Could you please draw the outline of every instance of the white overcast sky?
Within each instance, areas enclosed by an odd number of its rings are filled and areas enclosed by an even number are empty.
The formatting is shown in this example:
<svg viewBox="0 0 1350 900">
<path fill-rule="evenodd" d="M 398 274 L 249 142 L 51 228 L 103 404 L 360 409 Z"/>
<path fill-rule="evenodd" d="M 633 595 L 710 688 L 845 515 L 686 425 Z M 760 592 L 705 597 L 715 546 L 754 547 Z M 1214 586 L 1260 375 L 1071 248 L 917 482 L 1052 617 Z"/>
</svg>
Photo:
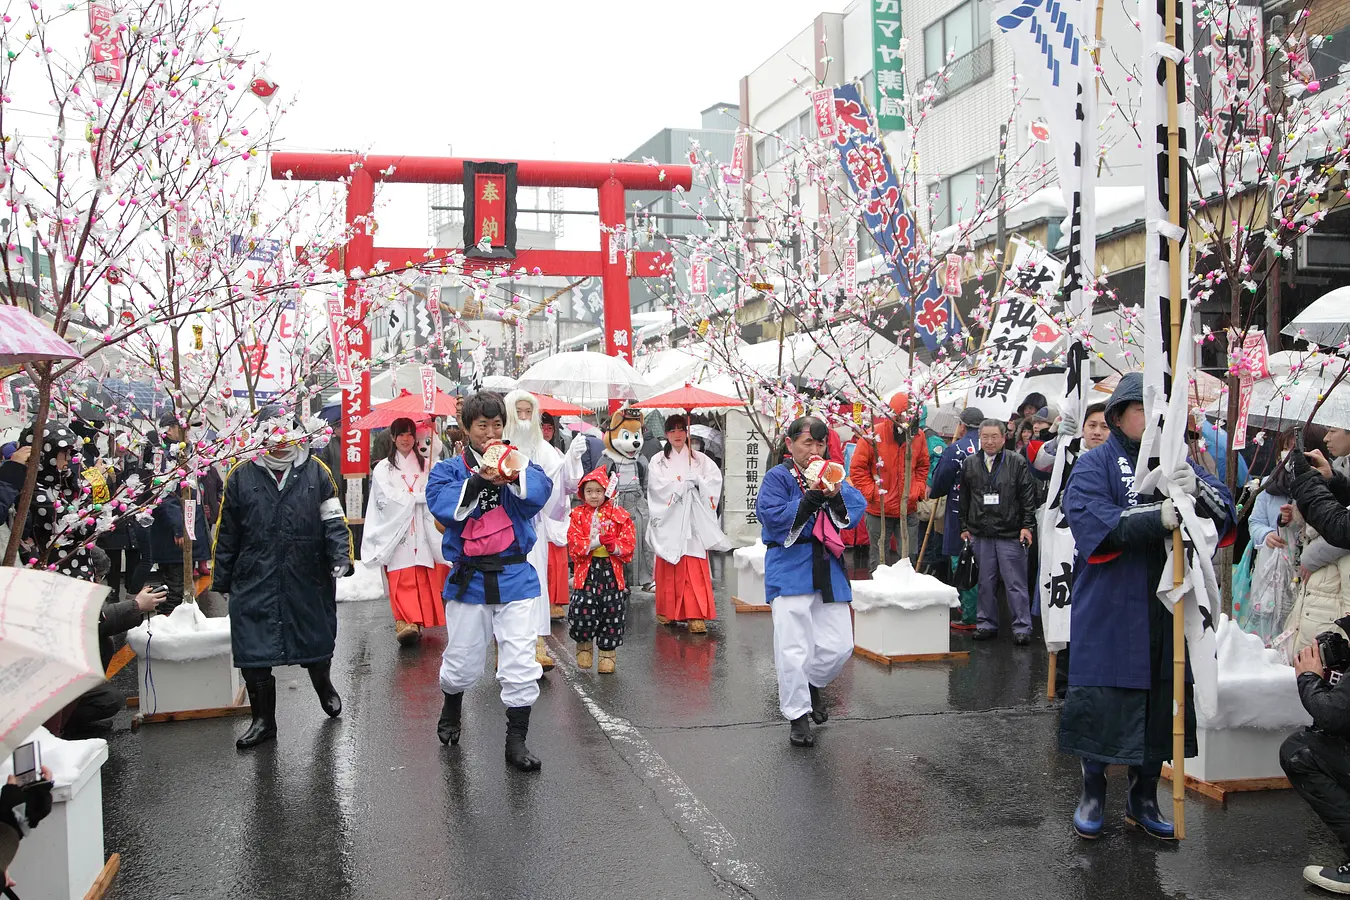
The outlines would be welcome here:
<svg viewBox="0 0 1350 900">
<path fill-rule="evenodd" d="M 740 79 L 783 46 L 821 12 L 843 10 L 848 0 L 496 0 L 489 2 L 458 0 L 330 0 L 223 0 L 225 15 L 243 20 L 240 48 L 270 59 L 269 74 L 296 102 L 280 131 L 288 148 L 308 150 L 353 149 L 420 155 L 446 155 L 451 144 L 456 156 L 606 161 L 629 153 L 664 127 L 697 127 L 700 110 L 719 102 L 737 103 Z M 381 244 L 388 246 L 426 245 L 425 186 L 386 187 L 391 206 L 380 215 Z M 596 219 L 567 217 L 567 244 L 599 245 Z M 586 201 L 569 193 L 569 209 Z"/>
</svg>

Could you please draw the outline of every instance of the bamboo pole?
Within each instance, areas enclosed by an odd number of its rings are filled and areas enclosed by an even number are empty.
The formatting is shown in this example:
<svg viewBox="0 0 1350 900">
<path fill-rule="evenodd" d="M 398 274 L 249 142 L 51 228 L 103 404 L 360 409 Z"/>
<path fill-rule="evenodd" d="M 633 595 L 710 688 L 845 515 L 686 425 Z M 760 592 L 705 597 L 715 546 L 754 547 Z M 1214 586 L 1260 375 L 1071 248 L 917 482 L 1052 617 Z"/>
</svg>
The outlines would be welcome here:
<svg viewBox="0 0 1350 900">
<path fill-rule="evenodd" d="M 918 556 L 919 566 L 916 566 L 916 570 L 920 570 L 925 556 L 927 545 L 933 529 L 934 522 L 936 518 L 936 513 L 934 510 L 930 515 Z"/>
<path fill-rule="evenodd" d="M 1057 665 L 1057 652 L 1048 652 L 1047 700 L 1054 700 L 1056 695 Z"/>
<path fill-rule="evenodd" d="M 1173 737 L 1172 780 L 1174 833 L 1177 840 L 1185 839 L 1185 667 L 1186 653 L 1184 605 L 1178 601 L 1173 607 Z M 1168 222 L 1179 231 L 1183 222 L 1181 203 L 1181 180 L 1178 90 L 1179 84 L 1176 60 L 1166 58 L 1165 63 L 1165 84 L 1167 99 L 1168 203 Z M 1180 351 L 1183 288 L 1181 272 L 1182 253 L 1180 240 L 1168 239 L 1171 356 L 1174 370 Z M 1179 0 L 1166 0 L 1165 42 L 1174 49 L 1178 46 L 1177 24 Z M 1184 561 L 1181 531 L 1173 531 L 1174 587 L 1181 585 L 1184 577 Z M 1179 387 L 1173 378 L 1172 391 Z"/>
</svg>

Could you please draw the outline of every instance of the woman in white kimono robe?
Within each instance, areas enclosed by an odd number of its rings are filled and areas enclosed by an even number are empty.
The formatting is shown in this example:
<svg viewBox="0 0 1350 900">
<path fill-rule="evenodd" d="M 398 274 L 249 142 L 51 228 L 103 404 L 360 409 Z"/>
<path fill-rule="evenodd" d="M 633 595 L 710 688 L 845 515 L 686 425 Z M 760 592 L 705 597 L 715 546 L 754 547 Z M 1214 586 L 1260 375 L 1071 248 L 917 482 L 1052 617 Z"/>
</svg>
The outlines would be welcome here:
<svg viewBox="0 0 1350 900">
<path fill-rule="evenodd" d="M 425 492 L 431 464 L 433 430 L 430 425 L 416 426 L 410 418 L 398 418 L 389 429 L 394 444 L 388 457 L 380 461 L 374 469 L 363 531 L 361 554 L 364 564 L 381 566 L 393 612 L 396 640 L 405 647 L 419 641 L 422 628 L 445 626 L 443 588 L 449 569 L 441 549 L 441 535 L 427 506 Z"/>
<path fill-rule="evenodd" d="M 560 475 L 564 462 L 563 454 L 545 440 L 541 428 L 541 410 L 538 398 L 531 392 L 516 390 L 508 393 L 504 399 L 509 420 L 503 430 L 503 438 L 542 468 L 553 483 L 553 491 L 543 510 L 535 517 L 534 524 L 538 538 L 527 556 L 539 579 L 542 594 L 533 601 L 533 617 L 537 632 L 536 658 L 546 670 L 556 665 L 546 650 L 545 638 L 551 630 L 551 579 L 558 571 L 551 568 L 551 560 L 556 554 L 561 556 L 562 597 L 566 597 L 567 586 L 566 549 L 570 510 L 569 495 Z"/>
<path fill-rule="evenodd" d="M 716 510 L 721 497 L 722 473 L 709 457 L 692 449 L 688 442 L 687 419 L 679 414 L 665 420 L 667 447 L 651 459 L 648 480 L 650 519 L 646 537 L 655 553 L 655 608 L 658 624 L 686 622 L 691 633 L 706 633 L 706 621 L 717 617 L 707 551 L 729 549 L 731 545 L 718 524 Z"/>
</svg>

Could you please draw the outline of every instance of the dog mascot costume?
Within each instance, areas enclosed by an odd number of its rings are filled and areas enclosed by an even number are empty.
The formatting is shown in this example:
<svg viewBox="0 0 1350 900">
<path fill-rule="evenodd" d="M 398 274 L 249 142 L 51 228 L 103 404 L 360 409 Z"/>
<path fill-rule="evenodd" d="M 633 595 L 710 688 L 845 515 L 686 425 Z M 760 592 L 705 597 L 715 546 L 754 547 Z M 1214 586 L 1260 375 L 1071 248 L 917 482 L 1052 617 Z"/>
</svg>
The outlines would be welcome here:
<svg viewBox="0 0 1350 900">
<path fill-rule="evenodd" d="M 626 584 L 650 592 L 654 590 L 654 563 L 653 552 L 647 540 L 647 531 L 650 519 L 647 496 L 648 462 L 641 452 L 644 444 L 642 411 L 629 408 L 614 412 L 602 441 L 579 433 L 570 446 L 567 463 L 569 487 L 579 484 L 582 475 L 602 466 L 609 480 L 610 495 L 617 504 L 629 513 L 636 531 L 637 545 L 633 560 L 626 568 Z"/>
</svg>

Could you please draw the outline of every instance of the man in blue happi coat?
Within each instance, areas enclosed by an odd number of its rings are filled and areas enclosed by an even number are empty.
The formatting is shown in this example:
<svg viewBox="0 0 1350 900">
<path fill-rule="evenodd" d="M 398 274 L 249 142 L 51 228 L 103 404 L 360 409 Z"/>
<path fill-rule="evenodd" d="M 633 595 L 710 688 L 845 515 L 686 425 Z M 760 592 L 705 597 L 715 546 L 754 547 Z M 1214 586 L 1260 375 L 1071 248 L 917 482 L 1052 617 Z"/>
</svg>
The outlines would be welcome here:
<svg viewBox="0 0 1350 900">
<path fill-rule="evenodd" d="M 1149 461 L 1137 459 L 1145 426 L 1142 374 L 1125 374 L 1104 410 L 1111 437 L 1078 459 L 1065 492 L 1063 506 L 1077 549 L 1071 612 L 1072 657 L 1060 731 L 1060 748 L 1082 758 L 1083 792 L 1073 818 L 1076 831 L 1084 838 L 1098 838 L 1103 827 L 1107 764 L 1129 766 L 1125 821 L 1160 839 L 1174 840 L 1172 823 L 1163 820 L 1155 795 L 1162 764 L 1172 759 L 1173 660 L 1172 655 L 1172 615 L 1156 596 L 1166 566 L 1167 548 L 1180 518 L 1171 500 L 1159 494 L 1140 496 L 1133 489 L 1135 469 Z M 1224 484 L 1189 461 L 1169 477 L 1195 500 L 1196 513 L 1213 521 L 1220 535 L 1230 534 L 1236 515 Z M 1194 708 L 1188 663 L 1186 692 L 1185 743 L 1187 757 L 1197 754 Z"/>
<path fill-rule="evenodd" d="M 497 678 L 507 713 L 506 760 L 521 771 L 537 771 L 542 764 L 525 746 L 531 709 L 538 696 L 542 668 L 535 655 L 536 631 L 530 608 L 543 589 L 527 555 L 537 539 L 532 521 L 552 495 L 552 481 L 537 464 L 529 463 L 513 478 L 504 477 L 494 466 L 484 464 L 483 452 L 500 439 L 507 413 L 502 397 L 492 393 L 478 393 L 464 403 L 460 418 L 469 444 L 461 456 L 437 463 L 429 476 L 426 491 L 428 508 L 444 528 L 443 551 L 452 571 L 445 585 L 447 641 L 438 678 L 445 698 L 436 733 L 444 745 L 459 743 L 463 692 L 481 678 L 490 641 L 497 640 Z"/>
<path fill-rule="evenodd" d="M 853 596 L 842 557 L 844 549 L 841 533 L 861 522 L 867 506 L 862 494 L 847 482 L 823 490 L 808 482 L 806 471 L 813 459 L 824 455 L 828 440 L 828 427 L 819 418 L 803 417 L 790 424 L 787 434 L 788 460 L 765 473 L 755 506 L 767 551 L 765 563 L 766 598 L 772 608 L 775 658 L 782 714 L 791 721 L 790 742 L 796 746 L 814 746 L 810 722 L 823 723 L 829 717 L 819 691 L 833 681 L 851 655 L 854 643 L 849 604 Z"/>
</svg>

